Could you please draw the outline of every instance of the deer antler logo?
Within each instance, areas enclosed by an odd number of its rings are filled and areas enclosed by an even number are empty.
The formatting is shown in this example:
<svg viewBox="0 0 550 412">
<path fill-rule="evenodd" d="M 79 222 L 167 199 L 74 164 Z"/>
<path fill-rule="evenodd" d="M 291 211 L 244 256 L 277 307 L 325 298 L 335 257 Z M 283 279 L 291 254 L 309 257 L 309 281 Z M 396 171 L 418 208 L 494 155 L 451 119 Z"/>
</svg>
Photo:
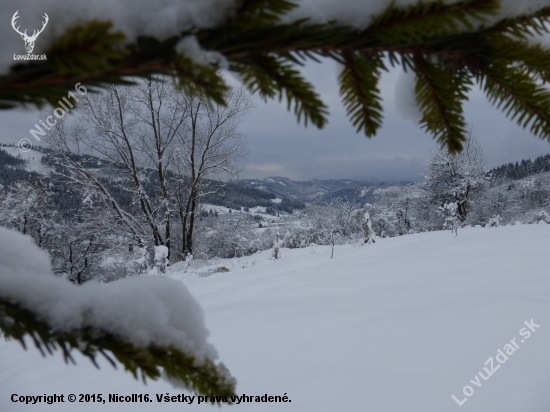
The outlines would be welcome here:
<svg viewBox="0 0 550 412">
<path fill-rule="evenodd" d="M 32 53 L 36 40 L 39 35 L 44 29 L 48 23 L 49 19 L 48 15 L 44 12 L 44 18 L 45 20 L 41 29 L 39 30 L 34 30 L 32 36 L 27 35 L 26 30 L 22 33 L 19 29 L 19 26 L 16 27 L 16 21 L 19 16 L 17 10 L 13 15 L 11 23 L 14 30 L 21 35 L 22 38 L 25 42 L 25 46 L 28 54 Z"/>
</svg>

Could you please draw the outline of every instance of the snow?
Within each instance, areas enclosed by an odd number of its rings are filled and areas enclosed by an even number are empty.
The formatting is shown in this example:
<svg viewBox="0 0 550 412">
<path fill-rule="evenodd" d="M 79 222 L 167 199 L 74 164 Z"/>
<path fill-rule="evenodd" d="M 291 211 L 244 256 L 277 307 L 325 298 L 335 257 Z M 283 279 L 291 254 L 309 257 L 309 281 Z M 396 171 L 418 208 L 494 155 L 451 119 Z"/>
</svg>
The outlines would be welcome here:
<svg viewBox="0 0 550 412">
<path fill-rule="evenodd" d="M 250 212 L 250 213 L 255 214 L 266 214 L 266 207 L 258 206 L 254 207 L 249 208 Z"/>
<path fill-rule="evenodd" d="M 360 195 L 359 193 L 358 197 L 363 197 L 373 189 L 371 188 L 366 187 L 362 189 L 361 188 Z"/>
<path fill-rule="evenodd" d="M 147 346 L 153 344 L 162 346 L 173 345 L 196 356 L 198 362 L 216 358 L 216 351 L 207 341 L 208 332 L 204 324 L 204 314 L 200 306 L 181 282 L 163 278 L 140 277 L 128 278 L 105 285 L 95 282 L 90 282 L 78 287 L 52 274 L 47 254 L 34 245 L 31 238 L 5 228 L 0 228 L 0 297 L 11 299 L 41 315 L 46 322 L 55 330 L 68 331 L 89 326 L 99 328 L 129 341 L 138 346 Z"/>
<path fill-rule="evenodd" d="M 537 214 L 537 220 L 538 218 L 540 222 L 545 221 L 546 223 L 550 223 L 550 215 L 544 211 L 542 211 Z"/>
<path fill-rule="evenodd" d="M 168 249 L 166 246 L 162 245 L 158 246 L 155 246 L 154 249 L 155 249 L 155 253 L 154 260 L 157 262 L 159 262 L 167 258 L 168 254 Z"/>
<path fill-rule="evenodd" d="M 459 229 L 457 238 L 448 231 L 423 233 L 379 240 L 373 245 L 336 246 L 335 258 L 330 259 L 330 246 L 282 250 L 282 260 L 271 260 L 271 249 L 246 258 L 217 262 L 232 270 L 201 277 L 181 272 L 171 273 L 173 285 L 182 280 L 204 309 L 207 323 L 221 358 L 238 381 L 237 393 L 251 395 L 288 395 L 293 402 L 285 404 L 242 403 L 231 408 L 241 411 L 268 411 L 327 412 L 355 410 L 429 412 L 460 410 L 451 395 L 462 401 L 464 386 L 472 386 L 476 391 L 460 409 L 475 412 L 545 411 L 550 407 L 547 383 L 550 378 L 550 299 L 549 255 L 550 226 L 535 224 L 496 227 L 489 230 L 481 228 Z M 10 394 L 31 395 L 62 393 L 141 394 L 180 393 L 166 382 L 152 382 L 145 386 L 130 376 L 105 365 L 97 372 L 86 359 L 77 358 L 78 366 L 66 366 L 60 357 L 42 359 L 36 350 L 23 351 L 17 343 L 0 343 L 0 409 L 12 412 L 28 410 L 27 406 L 10 402 Z M 149 405 L 141 403 L 106 405 L 78 403 L 77 411 L 148 411 L 157 407 L 162 411 L 199 410 L 219 410 L 205 405 L 156 404 L 156 400 Z M 516 336 L 520 347 L 493 376 L 478 387 L 472 383 L 488 358 L 493 356 Z M 521 344 L 519 332 L 531 318 L 540 328 Z M 54 406 L 60 412 L 75 410 L 75 404 L 65 403 Z M 51 410 L 42 403 L 32 406 L 34 411 Z M 140 305 L 149 310 L 146 302 L 136 297 Z M 26 269 L 36 271 L 40 264 Z"/>
<path fill-rule="evenodd" d="M 270 200 L 274 203 L 278 203 L 277 204 L 282 202 L 282 199 L 278 198 L 274 198 L 276 199 L 272 199 Z"/>
<path fill-rule="evenodd" d="M 225 58 L 221 53 L 217 52 L 203 50 L 200 45 L 196 36 L 187 36 L 180 41 L 176 46 L 176 51 L 187 56 L 199 64 L 205 65 L 212 64 L 225 69 L 229 66 Z"/>
<path fill-rule="evenodd" d="M 208 212 L 211 210 L 214 212 L 218 212 L 218 214 L 224 214 L 229 212 L 229 208 L 222 206 L 214 205 L 205 203 L 205 204 L 202 205 L 202 210 L 204 210 Z"/>
<path fill-rule="evenodd" d="M 0 150 L 3 150 L 12 156 L 18 158 L 25 160 L 25 170 L 31 172 L 36 172 L 43 175 L 49 176 L 53 169 L 49 167 L 42 163 L 42 158 L 45 154 L 41 152 L 32 149 L 28 151 L 24 152 L 17 147 L 0 146 Z"/>
<path fill-rule="evenodd" d="M 42 54 L 47 45 L 56 37 L 65 32 L 68 28 L 93 19 L 111 20 L 115 30 L 122 30 L 131 41 L 142 35 L 150 35 L 160 39 L 165 39 L 171 36 L 194 27 L 205 28 L 217 25 L 231 13 L 232 0 L 158 0 L 154 2 L 146 0 L 73 0 L 69 2 L 54 0 L 38 0 L 23 3 L 15 0 L 4 0 L 0 14 L 1 21 L 6 22 L 0 26 L 0 33 L 6 53 L 0 54 L 0 71 L 5 71 L 9 66 L 14 64 L 13 54 L 25 54 L 24 44 L 20 36 L 15 32 L 10 23 L 13 15 L 18 9 L 20 17 L 18 22 L 23 32 L 26 28 L 31 34 L 33 29 L 42 27 L 41 19 L 44 13 L 48 14 L 49 22 L 37 40 L 33 54 Z"/>
<path fill-rule="evenodd" d="M 339 23 L 351 25 L 361 29 L 365 28 L 370 24 L 374 17 L 380 14 L 392 3 L 388 0 L 341 0 L 336 2 L 331 0 L 298 0 L 299 8 L 291 11 L 287 17 L 287 21 L 292 21 L 301 18 L 310 18 L 317 23 L 327 23 L 331 21 L 335 21 Z M 544 0 L 503 0 L 499 16 L 506 17 L 515 16 L 547 6 L 548 2 Z M 418 0 L 393 0 L 394 6 L 401 7 L 418 3 Z M 450 4 L 458 2 L 460 0 L 443 0 L 443 3 Z M 496 20 L 495 17 L 490 20 Z"/>
<path fill-rule="evenodd" d="M 24 44 L 20 35 L 15 32 L 9 23 L 17 10 L 20 16 L 18 22 L 22 31 L 26 30 L 30 33 L 35 29 L 42 27 L 42 17 L 46 12 L 49 17 L 49 22 L 37 39 L 34 54 L 40 55 L 54 39 L 71 27 L 95 19 L 113 21 L 113 30 L 122 30 L 131 41 L 142 35 L 148 35 L 163 39 L 194 28 L 208 28 L 218 25 L 227 19 L 233 12 L 234 1 L 230 0 L 160 0 L 153 2 L 146 0 L 73 0 L 69 2 L 56 0 L 38 0 L 23 3 L 16 0 L 4 0 L 0 14 L 1 21 L 6 22 L 0 26 L 0 36 L 3 40 L 4 53 L 0 54 L 0 72 L 6 72 L 8 68 L 14 64 L 13 54 L 25 54 Z M 285 16 L 284 21 L 293 21 L 300 18 L 310 18 L 313 23 L 325 23 L 332 21 L 364 28 L 390 4 L 390 0 L 343 0 L 336 2 L 329 0 L 303 0 L 297 2 L 300 6 Z M 548 5 L 545 0 L 505 0 L 500 15 L 511 16 Z M 200 61 L 220 60 L 218 55 L 214 56 L 210 52 L 201 50 L 191 37 L 178 44 L 178 51 L 189 53 L 190 57 Z M 416 2 L 416 0 L 394 0 L 396 6 L 405 6 Z M 452 3 L 458 0 L 447 0 L 446 3 Z"/>
</svg>

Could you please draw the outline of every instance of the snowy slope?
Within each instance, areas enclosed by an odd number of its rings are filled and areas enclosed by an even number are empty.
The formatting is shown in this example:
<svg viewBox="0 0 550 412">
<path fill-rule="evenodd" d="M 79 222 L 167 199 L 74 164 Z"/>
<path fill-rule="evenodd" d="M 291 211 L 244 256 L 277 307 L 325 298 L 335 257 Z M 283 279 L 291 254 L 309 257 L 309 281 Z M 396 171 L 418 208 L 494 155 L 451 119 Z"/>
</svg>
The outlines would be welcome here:
<svg viewBox="0 0 550 412">
<path fill-rule="evenodd" d="M 33 171 L 43 175 L 49 175 L 53 169 L 43 164 L 41 160 L 45 154 L 41 152 L 34 150 L 30 150 L 25 152 L 21 151 L 18 147 L 10 147 L 4 146 L 0 148 L 0 149 L 5 151 L 12 156 L 25 160 L 25 170 L 31 172 Z"/>
<path fill-rule="evenodd" d="M 243 403 L 226 409 L 248 411 L 303 411 L 328 412 L 341 411 L 412 412 L 469 411 L 520 411 L 541 412 L 550 410 L 550 353 L 547 349 L 550 342 L 550 226 L 546 224 L 460 230 L 456 239 L 448 232 L 433 232 L 380 240 L 372 246 L 337 246 L 333 260 L 328 247 L 282 250 L 283 260 L 270 261 L 268 251 L 240 261 L 242 268 L 201 278 L 175 272 L 172 277 L 181 279 L 203 307 L 213 343 L 223 361 L 238 380 L 238 392 L 250 395 L 289 395 L 291 403 Z M 206 405 L 169 403 L 98 405 L 87 403 L 27 406 L 10 402 L 11 394 L 27 395 L 85 393 L 150 394 L 181 393 L 164 382 L 142 385 L 127 374 L 116 372 L 106 365 L 98 372 L 85 360 L 80 360 L 78 367 L 64 365 L 60 357 L 42 360 L 35 350 L 26 353 L 15 343 L 1 343 L 0 348 L 0 411 L 148 411 L 215 410 Z M 491 356 L 497 369 L 496 355 L 514 338 L 519 347 L 486 382 L 478 377 Z M 540 327 L 521 343 L 520 332 L 532 318 Z M 450 396 L 464 400 L 463 388 L 468 385 L 475 391 L 461 407 Z"/>
</svg>

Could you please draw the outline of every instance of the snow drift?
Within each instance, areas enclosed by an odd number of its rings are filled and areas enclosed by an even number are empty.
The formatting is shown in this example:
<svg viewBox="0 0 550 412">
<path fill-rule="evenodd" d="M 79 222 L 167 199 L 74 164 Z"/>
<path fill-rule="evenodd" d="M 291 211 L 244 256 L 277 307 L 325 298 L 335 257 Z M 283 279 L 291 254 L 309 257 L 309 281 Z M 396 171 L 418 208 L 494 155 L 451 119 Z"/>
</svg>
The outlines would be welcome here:
<svg viewBox="0 0 550 412">
<path fill-rule="evenodd" d="M 330 260 L 330 245 L 300 249 L 282 249 L 282 260 L 270 260 L 271 250 L 243 258 L 218 261 L 231 271 L 203 277 L 178 271 L 171 276 L 183 281 L 204 309 L 213 342 L 239 383 L 237 390 L 240 395 L 287 395 L 292 403 L 244 403 L 224 408 L 241 411 L 330 412 L 339 411 L 424 412 L 457 411 L 542 412 L 550 409 L 550 395 L 547 389 L 550 378 L 550 281 L 549 224 L 540 224 L 460 229 L 456 238 L 448 231 L 423 233 L 379 240 L 374 244 L 336 246 L 334 258 Z M 119 403 L 108 406 L 117 412 L 203 410 L 218 410 L 202 404 L 156 403 L 156 394 L 180 394 L 166 382 L 151 382 L 146 386 L 109 367 L 96 371 L 87 360 L 78 360 L 78 366 L 65 366 L 60 359 L 42 358 L 37 351 L 23 351 L 17 343 L 0 343 L 0 409 L 11 412 L 28 411 L 29 405 L 10 403 L 10 394 L 29 395 L 59 393 L 143 394 L 149 394 L 155 403 Z M 473 384 L 488 358 L 496 356 L 530 319 L 540 326 L 524 344 L 518 339 L 519 348 L 488 381 L 480 379 L 480 387 Z M 109 410 L 106 404 L 78 403 L 78 412 Z M 465 386 L 470 386 L 476 391 L 461 408 L 451 396 L 463 401 Z M 74 411 L 75 404 L 55 404 L 56 412 Z M 52 408 L 39 404 L 31 406 L 34 411 L 46 411 Z"/>
</svg>

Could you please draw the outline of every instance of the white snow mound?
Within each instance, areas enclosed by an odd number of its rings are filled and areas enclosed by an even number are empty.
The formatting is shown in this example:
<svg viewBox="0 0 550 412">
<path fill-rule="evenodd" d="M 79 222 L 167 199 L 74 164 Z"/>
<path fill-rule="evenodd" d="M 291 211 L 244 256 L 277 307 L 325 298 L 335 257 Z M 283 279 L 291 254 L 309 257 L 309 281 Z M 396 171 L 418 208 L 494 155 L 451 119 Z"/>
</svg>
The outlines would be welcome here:
<svg viewBox="0 0 550 412">
<path fill-rule="evenodd" d="M 204 324 L 204 315 L 200 306 L 181 282 L 159 277 L 138 277 L 128 278 L 105 285 L 94 282 L 76 286 L 52 274 L 48 255 L 34 244 L 31 238 L 4 228 L 0 228 L 0 297 L 9 299 L 38 314 L 56 330 L 67 331 L 88 326 L 101 329 L 127 340 L 138 346 L 159 345 L 173 345 L 195 356 L 199 362 L 207 358 L 213 359 L 217 357 L 216 351 L 207 341 L 208 332 Z"/>
</svg>

